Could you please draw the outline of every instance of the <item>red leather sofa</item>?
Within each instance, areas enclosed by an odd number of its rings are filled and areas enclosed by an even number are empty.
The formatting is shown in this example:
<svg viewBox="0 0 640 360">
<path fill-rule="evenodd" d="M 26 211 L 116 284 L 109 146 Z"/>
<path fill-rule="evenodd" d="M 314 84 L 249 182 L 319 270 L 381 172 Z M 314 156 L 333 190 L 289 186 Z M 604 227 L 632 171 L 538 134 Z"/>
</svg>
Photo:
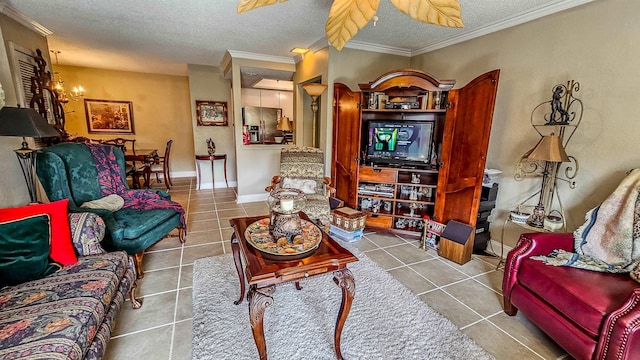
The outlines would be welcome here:
<svg viewBox="0 0 640 360">
<path fill-rule="evenodd" d="M 640 284 L 632 279 L 626 274 L 614 274 L 597 272 L 568 267 L 547 265 L 541 261 L 530 259 L 533 255 L 548 255 L 553 249 L 562 249 L 572 251 L 573 235 L 569 233 L 529 233 L 522 234 L 516 246 L 507 256 L 503 282 L 504 312 L 512 316 L 519 310 L 576 359 L 640 359 Z"/>
</svg>

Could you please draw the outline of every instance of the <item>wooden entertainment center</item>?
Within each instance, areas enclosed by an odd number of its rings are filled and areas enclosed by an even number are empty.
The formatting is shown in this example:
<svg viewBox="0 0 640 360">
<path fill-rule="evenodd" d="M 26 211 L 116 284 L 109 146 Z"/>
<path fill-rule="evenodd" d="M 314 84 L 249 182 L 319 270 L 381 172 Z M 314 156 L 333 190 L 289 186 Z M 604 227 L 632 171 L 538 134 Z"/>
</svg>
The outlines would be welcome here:
<svg viewBox="0 0 640 360">
<path fill-rule="evenodd" d="M 359 85 L 360 91 L 354 92 L 342 83 L 334 83 L 334 96 L 332 182 L 336 188 L 336 196 L 353 208 L 367 213 L 366 227 L 420 237 L 425 214 L 442 223 L 453 220 L 475 226 L 480 199 L 488 144 L 500 70 L 494 70 L 481 75 L 460 89 L 453 89 L 455 80 L 438 80 L 426 72 L 410 69 L 400 69 L 382 75 L 372 82 Z"/>
</svg>

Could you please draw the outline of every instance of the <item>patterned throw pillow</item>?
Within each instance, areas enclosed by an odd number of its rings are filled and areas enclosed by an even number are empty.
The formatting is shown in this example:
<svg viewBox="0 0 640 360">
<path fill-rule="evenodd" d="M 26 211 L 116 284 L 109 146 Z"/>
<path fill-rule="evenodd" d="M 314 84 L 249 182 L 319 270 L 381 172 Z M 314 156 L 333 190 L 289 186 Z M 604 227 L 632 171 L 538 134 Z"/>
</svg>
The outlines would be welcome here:
<svg viewBox="0 0 640 360">
<path fill-rule="evenodd" d="M 35 204 L 12 208 L 6 208 L 0 209 L 0 222 L 4 222 L 24 218 L 28 216 L 45 214 L 49 215 L 51 227 L 51 245 L 50 255 L 51 259 L 56 262 L 63 265 L 73 264 L 77 262 L 77 258 L 72 245 L 69 225 L 67 215 L 68 199 L 65 199 L 44 204 Z"/>
<path fill-rule="evenodd" d="M 106 227 L 102 218 L 94 213 L 85 212 L 81 213 L 73 213 L 68 215 L 71 232 L 73 246 L 79 256 L 95 255 L 104 253 L 104 251 L 100 244 L 104 237 Z"/>
<path fill-rule="evenodd" d="M 0 286 L 14 285 L 42 278 L 60 268 L 56 263 L 49 263 L 49 256 L 50 250 L 49 245 L 51 232 L 49 214 L 27 216 L 21 219 L 0 222 Z"/>
<path fill-rule="evenodd" d="M 306 194 L 311 194 L 315 193 L 316 185 L 316 181 L 308 179 L 299 179 L 287 178 L 285 177 L 283 181 L 282 188 L 292 188 L 297 189 L 302 191 Z"/>
</svg>

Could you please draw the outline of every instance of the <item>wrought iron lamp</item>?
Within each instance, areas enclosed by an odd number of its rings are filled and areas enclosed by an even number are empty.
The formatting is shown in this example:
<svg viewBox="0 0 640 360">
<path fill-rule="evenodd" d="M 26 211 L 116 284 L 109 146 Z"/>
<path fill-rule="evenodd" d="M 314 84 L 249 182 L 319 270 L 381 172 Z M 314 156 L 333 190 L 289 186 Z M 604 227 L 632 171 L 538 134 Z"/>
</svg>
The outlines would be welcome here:
<svg viewBox="0 0 640 360">
<path fill-rule="evenodd" d="M 552 169 L 557 163 L 570 161 L 562 144 L 562 139 L 553 133 L 549 135 L 543 136 L 536 146 L 530 152 L 527 156 L 527 160 L 532 161 L 544 161 L 544 167 L 542 173 L 542 182 L 538 204 L 535 207 L 532 214 L 527 221 L 528 225 L 538 228 L 544 228 L 545 209 L 544 205 L 545 195 L 551 177 L 549 176 Z"/>
<path fill-rule="evenodd" d="M 5 106 L 0 111 L 0 136 L 12 136 L 23 137 L 22 148 L 14 150 L 19 162 L 26 182 L 30 197 L 30 202 L 37 202 L 35 172 L 34 172 L 36 160 L 36 150 L 30 149 L 25 137 L 37 138 L 56 137 L 60 136 L 60 134 L 53 125 L 49 124 L 37 111 L 32 108 L 10 107 Z"/>
<path fill-rule="evenodd" d="M 312 100 L 311 109 L 312 107 L 313 119 L 312 126 L 313 130 L 312 135 L 312 146 L 317 148 L 317 143 L 316 128 L 317 124 L 318 98 L 327 88 L 327 85 L 319 83 L 311 83 L 302 86 L 305 91 L 311 96 Z"/>
</svg>

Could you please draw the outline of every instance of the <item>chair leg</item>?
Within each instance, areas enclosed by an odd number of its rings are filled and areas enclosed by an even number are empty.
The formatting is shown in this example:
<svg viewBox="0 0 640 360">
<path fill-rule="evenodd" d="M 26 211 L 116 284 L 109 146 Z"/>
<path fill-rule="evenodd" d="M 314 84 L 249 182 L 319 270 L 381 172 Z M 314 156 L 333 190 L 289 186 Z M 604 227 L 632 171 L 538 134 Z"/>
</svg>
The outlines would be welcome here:
<svg viewBox="0 0 640 360">
<path fill-rule="evenodd" d="M 141 279 L 144 277 L 144 273 L 142 265 L 142 261 L 144 253 L 144 251 L 133 255 L 135 267 L 137 275 L 137 279 Z"/>
<path fill-rule="evenodd" d="M 143 299 L 139 299 L 136 297 L 136 293 L 138 282 L 137 284 L 137 279 L 134 279 L 134 281 L 129 292 L 130 301 L 131 301 L 133 310 L 134 309 L 139 309 L 142 305 Z"/>
<path fill-rule="evenodd" d="M 505 313 L 510 316 L 514 316 L 517 314 L 518 310 L 506 297 L 503 299 L 504 311 Z"/>
<path fill-rule="evenodd" d="M 180 242 L 183 243 L 187 242 L 186 241 L 184 234 L 184 230 L 182 225 L 181 224 L 178 228 L 178 230 L 179 234 L 178 234 Z"/>
</svg>

